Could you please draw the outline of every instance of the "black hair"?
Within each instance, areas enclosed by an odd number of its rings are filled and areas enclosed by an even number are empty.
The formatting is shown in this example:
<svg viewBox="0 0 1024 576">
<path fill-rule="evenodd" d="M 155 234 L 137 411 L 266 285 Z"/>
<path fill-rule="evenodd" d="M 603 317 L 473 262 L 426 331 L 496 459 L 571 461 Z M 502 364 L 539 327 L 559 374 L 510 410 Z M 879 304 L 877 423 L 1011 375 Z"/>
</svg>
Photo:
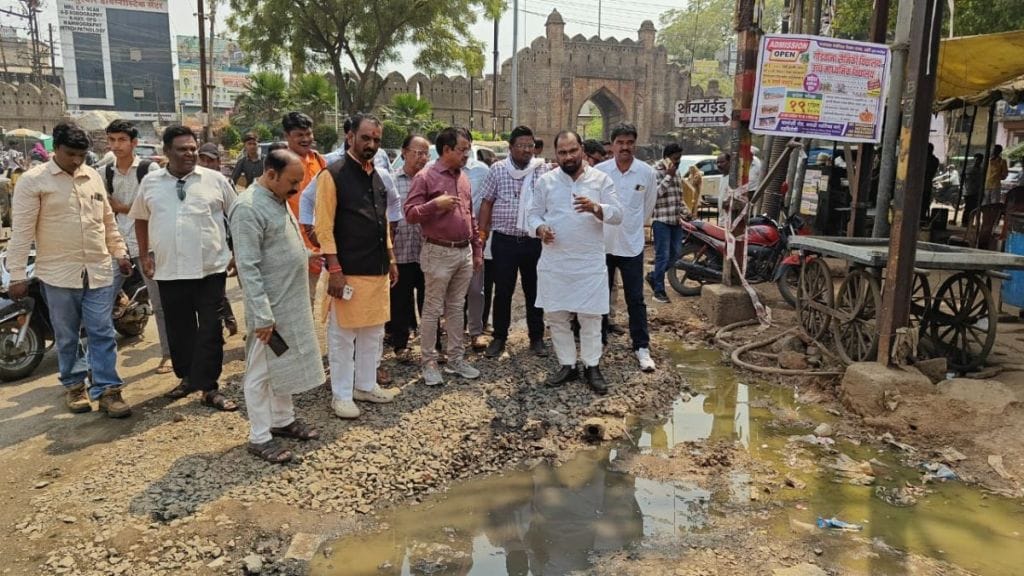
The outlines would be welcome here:
<svg viewBox="0 0 1024 576">
<path fill-rule="evenodd" d="M 137 128 L 125 120 L 121 119 L 116 119 L 109 124 L 105 129 L 105 133 L 109 135 L 110 134 L 123 133 L 133 140 L 138 138 L 139 134 Z"/>
<path fill-rule="evenodd" d="M 460 136 L 469 140 L 468 132 L 465 128 L 450 126 L 440 131 L 435 138 L 435 146 L 439 156 L 444 154 L 444 146 L 453 149 L 457 146 L 457 141 Z"/>
<path fill-rule="evenodd" d="M 671 156 L 682 152 L 682 147 L 677 143 L 673 142 L 666 145 L 663 150 L 663 159 Z"/>
<path fill-rule="evenodd" d="M 509 138 L 509 144 L 512 145 L 520 137 L 527 136 L 533 139 L 534 134 L 529 127 L 524 125 L 520 125 L 515 127 L 511 132 Z"/>
<path fill-rule="evenodd" d="M 292 111 L 286 114 L 282 120 L 282 127 L 285 134 L 297 129 L 302 130 L 313 128 L 313 121 L 309 116 L 301 112 Z"/>
<path fill-rule="evenodd" d="M 588 139 L 583 142 L 583 151 L 589 156 L 596 155 L 600 155 L 603 157 L 605 151 L 601 142 L 595 139 Z"/>
<path fill-rule="evenodd" d="M 264 160 L 264 169 L 269 170 L 273 169 L 279 173 L 284 170 L 293 159 L 298 157 L 296 155 L 285 148 L 281 149 L 276 149 L 268 152 Z"/>
<path fill-rule="evenodd" d="M 469 129 L 462 127 L 458 127 L 458 134 L 463 137 L 467 139 L 467 141 L 472 142 L 473 140 L 472 134 Z"/>
<path fill-rule="evenodd" d="M 191 128 L 181 125 L 172 125 L 164 130 L 162 137 L 162 140 L 165 147 L 170 147 L 176 138 L 182 136 L 189 136 L 194 140 L 199 141 Z"/>
<path fill-rule="evenodd" d="M 267 151 L 268 154 L 273 151 L 278 150 L 287 149 L 288 147 L 287 143 L 283 142 L 273 142 L 268 146 Z"/>
<path fill-rule="evenodd" d="M 978 161 L 982 161 L 984 157 L 984 154 L 980 153 L 976 153 L 974 156 L 974 159 Z"/>
<path fill-rule="evenodd" d="M 557 150 L 559 141 L 563 138 L 569 136 L 570 134 L 574 136 L 577 142 L 583 147 L 583 141 L 579 134 L 573 131 L 569 130 L 564 130 L 559 132 L 556 136 L 554 140 L 554 145 Z"/>
<path fill-rule="evenodd" d="M 1004 149 L 1002 145 L 996 144 L 993 148 L 993 154 L 997 154 L 1001 153 Z"/>
<path fill-rule="evenodd" d="M 620 123 L 613 127 L 610 133 L 610 140 L 613 141 L 620 136 L 632 136 L 635 140 L 638 136 L 637 130 L 634 125 L 627 123 Z"/>
<path fill-rule="evenodd" d="M 350 131 L 357 132 L 363 122 L 370 122 L 375 124 L 379 127 L 381 126 L 381 122 L 375 115 L 367 113 L 357 113 L 348 120 L 346 121 L 350 123 Z"/>
<path fill-rule="evenodd" d="M 52 132 L 53 140 L 53 144 L 55 148 L 63 146 L 77 150 L 88 150 L 91 144 L 86 132 L 73 122 L 62 122 L 54 127 Z"/>
<path fill-rule="evenodd" d="M 343 133 L 346 134 L 352 131 L 352 118 L 350 117 L 344 121 L 343 126 Z"/>
<path fill-rule="evenodd" d="M 611 141 L 607 140 L 605 140 L 601 142 L 602 146 L 609 146 L 611 145 Z"/>
<path fill-rule="evenodd" d="M 402 149 L 406 149 L 410 146 L 413 139 L 420 136 L 418 134 L 410 133 L 404 139 L 401 146 Z"/>
<path fill-rule="evenodd" d="M 536 138 L 535 137 L 534 142 L 536 148 L 543 149 L 544 145 L 544 141 L 542 139 Z"/>
<path fill-rule="evenodd" d="M 254 141 L 258 141 L 258 138 L 256 134 L 252 132 L 248 132 L 244 135 L 243 139 L 243 142 Z"/>
</svg>

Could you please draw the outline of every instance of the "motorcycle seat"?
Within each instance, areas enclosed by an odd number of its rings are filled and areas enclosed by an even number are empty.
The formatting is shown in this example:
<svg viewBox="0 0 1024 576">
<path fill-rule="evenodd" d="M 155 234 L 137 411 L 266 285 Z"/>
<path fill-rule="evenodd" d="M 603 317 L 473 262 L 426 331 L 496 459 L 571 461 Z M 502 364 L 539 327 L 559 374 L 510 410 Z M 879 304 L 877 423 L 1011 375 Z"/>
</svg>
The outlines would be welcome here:
<svg viewBox="0 0 1024 576">
<path fill-rule="evenodd" d="M 711 237 L 721 241 L 725 241 L 725 232 L 723 228 L 709 222 L 699 221 L 694 221 L 693 224 L 703 233 Z"/>
</svg>

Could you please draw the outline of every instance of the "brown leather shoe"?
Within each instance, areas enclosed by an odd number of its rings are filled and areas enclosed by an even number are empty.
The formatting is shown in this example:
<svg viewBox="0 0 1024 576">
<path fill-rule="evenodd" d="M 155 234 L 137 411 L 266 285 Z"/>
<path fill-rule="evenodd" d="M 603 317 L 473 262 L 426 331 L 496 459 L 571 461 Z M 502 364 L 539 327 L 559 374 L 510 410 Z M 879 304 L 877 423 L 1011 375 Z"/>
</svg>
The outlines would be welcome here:
<svg viewBox="0 0 1024 576">
<path fill-rule="evenodd" d="M 131 415 L 131 407 L 122 399 L 121 388 L 110 388 L 103 392 L 99 400 L 99 410 L 111 418 L 123 418 Z"/>
<path fill-rule="evenodd" d="M 86 413 L 91 411 L 92 407 L 86 389 L 85 382 L 66 387 L 65 394 L 65 404 L 68 410 L 73 413 Z"/>
<path fill-rule="evenodd" d="M 383 386 L 391 384 L 392 380 L 391 376 L 387 370 L 382 366 L 377 368 L 376 376 L 376 380 L 378 384 Z"/>
<path fill-rule="evenodd" d="M 471 344 L 471 348 L 475 351 L 482 351 L 486 349 L 488 344 L 486 336 L 481 335 L 477 335 L 472 337 Z"/>
</svg>

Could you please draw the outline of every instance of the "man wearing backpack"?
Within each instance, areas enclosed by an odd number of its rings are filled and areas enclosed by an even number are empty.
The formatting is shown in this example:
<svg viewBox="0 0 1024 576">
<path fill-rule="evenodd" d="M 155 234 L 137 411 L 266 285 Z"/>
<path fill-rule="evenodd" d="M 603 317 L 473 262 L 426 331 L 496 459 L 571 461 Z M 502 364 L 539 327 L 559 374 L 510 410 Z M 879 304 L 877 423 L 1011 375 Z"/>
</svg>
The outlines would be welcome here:
<svg viewBox="0 0 1024 576">
<path fill-rule="evenodd" d="M 125 241 L 130 256 L 136 268 L 140 268 L 139 259 L 139 250 L 135 232 L 135 221 L 127 215 L 136 196 L 139 184 L 147 174 L 160 168 L 157 163 L 147 160 L 142 160 L 134 154 L 138 141 L 138 130 L 127 121 L 118 119 L 111 122 L 105 130 L 109 150 L 113 153 L 115 160 L 104 168 L 103 174 L 110 205 L 115 215 L 119 230 Z M 157 286 L 155 281 L 143 275 L 154 314 L 156 318 L 161 351 L 161 360 L 156 372 L 160 374 L 172 372 L 172 367 L 163 311 Z"/>
</svg>

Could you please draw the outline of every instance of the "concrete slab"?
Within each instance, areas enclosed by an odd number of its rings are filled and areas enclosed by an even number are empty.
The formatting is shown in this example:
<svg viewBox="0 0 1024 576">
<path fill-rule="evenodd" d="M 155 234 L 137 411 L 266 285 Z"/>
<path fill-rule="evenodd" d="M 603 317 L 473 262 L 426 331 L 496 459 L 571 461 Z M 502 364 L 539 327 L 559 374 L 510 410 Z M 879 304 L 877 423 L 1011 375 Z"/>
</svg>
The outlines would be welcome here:
<svg viewBox="0 0 1024 576">
<path fill-rule="evenodd" d="M 711 284 L 703 286 L 701 294 L 701 305 L 704 313 L 715 326 L 724 326 L 741 321 L 757 318 L 748 293 L 741 287 L 727 287 L 721 284 Z"/>
<path fill-rule="evenodd" d="M 883 414 L 891 411 L 898 396 L 933 394 L 937 391 L 929 378 L 916 369 L 906 369 L 889 368 L 875 362 L 854 363 L 848 367 L 841 383 L 841 402 L 849 409 L 861 416 L 871 416 Z"/>
</svg>

